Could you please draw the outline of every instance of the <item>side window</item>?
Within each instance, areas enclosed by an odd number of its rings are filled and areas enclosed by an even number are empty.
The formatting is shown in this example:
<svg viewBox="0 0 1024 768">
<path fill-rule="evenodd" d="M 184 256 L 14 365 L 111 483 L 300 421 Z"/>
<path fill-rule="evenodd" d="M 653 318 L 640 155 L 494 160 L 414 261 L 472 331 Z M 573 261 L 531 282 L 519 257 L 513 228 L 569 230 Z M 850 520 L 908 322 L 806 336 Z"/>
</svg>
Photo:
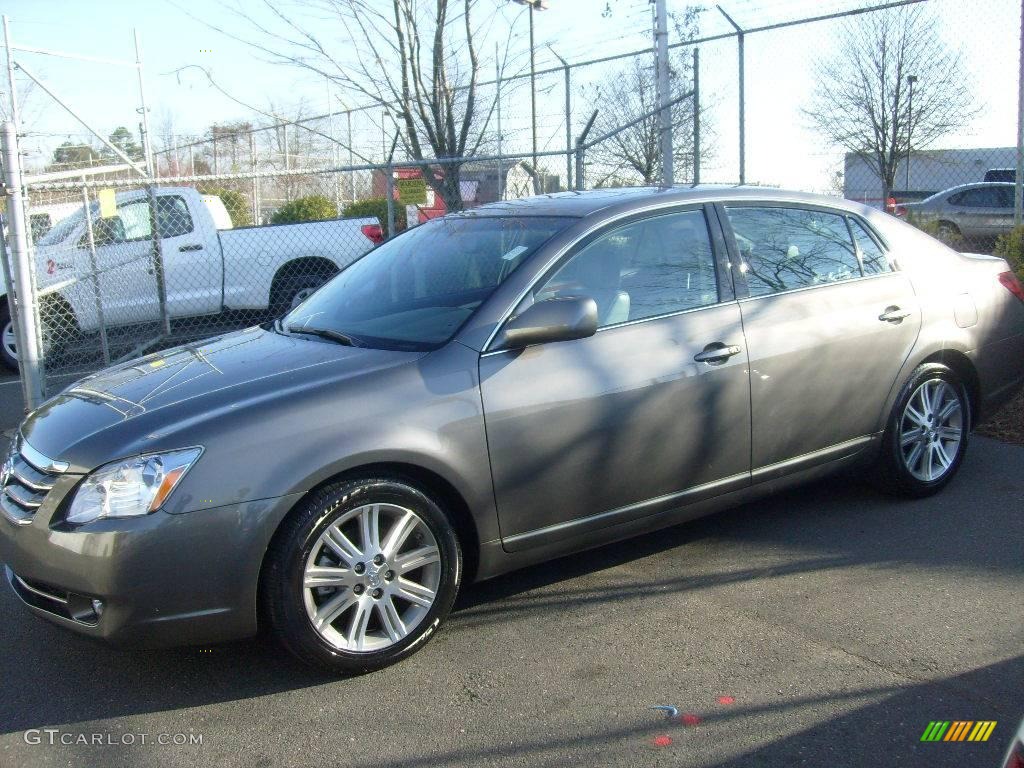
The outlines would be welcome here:
<svg viewBox="0 0 1024 768">
<path fill-rule="evenodd" d="M 156 198 L 156 211 L 159 234 L 161 238 L 175 237 L 193 232 L 194 226 L 185 200 L 178 196 L 161 196 Z M 130 240 L 150 238 L 152 234 L 148 200 L 144 198 L 118 205 L 117 212 L 124 226 L 124 239 Z"/>
<path fill-rule="evenodd" d="M 143 199 L 117 205 L 117 215 L 121 220 L 124 230 L 123 236 L 125 240 L 130 240 L 142 238 L 147 238 L 151 236 L 151 227 L 148 200 Z"/>
<path fill-rule="evenodd" d="M 961 193 L 958 200 L 955 204 L 967 207 L 999 207 L 996 188 L 976 188 L 967 190 Z"/>
<path fill-rule="evenodd" d="M 881 248 L 867 232 L 857 219 L 849 218 L 848 220 L 857 246 L 860 252 L 864 274 L 869 275 L 885 273 L 893 271 L 889 260 Z"/>
<path fill-rule="evenodd" d="M 194 227 L 186 202 L 182 197 L 176 196 L 157 197 L 157 216 L 158 228 L 161 238 L 176 237 L 191 233 Z"/>
<path fill-rule="evenodd" d="M 1015 190 L 1011 187 L 1001 187 L 998 189 L 999 203 L 999 207 L 1013 209 L 1015 204 Z"/>
<path fill-rule="evenodd" d="M 861 277 L 862 272 L 843 216 L 809 209 L 770 207 L 725 207 L 744 263 L 744 273 L 752 297 Z"/>
<path fill-rule="evenodd" d="M 558 296 L 588 296 L 594 298 L 598 306 L 600 327 L 667 314 L 717 303 L 718 295 L 713 252 L 703 211 L 697 210 L 666 214 L 630 223 L 601 235 L 578 252 L 534 293 L 534 300 L 542 300 Z"/>
</svg>

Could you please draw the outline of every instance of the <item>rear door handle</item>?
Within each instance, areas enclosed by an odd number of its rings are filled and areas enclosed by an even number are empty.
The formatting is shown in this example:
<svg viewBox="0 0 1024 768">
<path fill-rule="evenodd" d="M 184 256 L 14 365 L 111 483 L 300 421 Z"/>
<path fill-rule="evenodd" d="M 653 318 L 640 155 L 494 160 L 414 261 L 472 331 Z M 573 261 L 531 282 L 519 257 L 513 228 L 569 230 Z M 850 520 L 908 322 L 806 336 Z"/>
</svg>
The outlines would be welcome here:
<svg viewBox="0 0 1024 768">
<path fill-rule="evenodd" d="M 912 314 L 910 311 L 903 310 L 898 306 L 889 306 L 878 318 L 880 321 L 892 323 L 899 323 Z"/>
<path fill-rule="evenodd" d="M 184 252 L 199 251 L 203 250 L 203 246 L 200 244 L 189 244 L 187 245 L 182 245 L 178 248 L 179 252 Z"/>
<path fill-rule="evenodd" d="M 703 351 L 695 355 L 693 359 L 697 362 L 702 362 L 712 364 L 724 362 L 734 355 L 738 354 L 742 351 L 741 347 L 734 345 L 726 345 L 720 342 L 715 342 L 706 346 Z"/>
</svg>

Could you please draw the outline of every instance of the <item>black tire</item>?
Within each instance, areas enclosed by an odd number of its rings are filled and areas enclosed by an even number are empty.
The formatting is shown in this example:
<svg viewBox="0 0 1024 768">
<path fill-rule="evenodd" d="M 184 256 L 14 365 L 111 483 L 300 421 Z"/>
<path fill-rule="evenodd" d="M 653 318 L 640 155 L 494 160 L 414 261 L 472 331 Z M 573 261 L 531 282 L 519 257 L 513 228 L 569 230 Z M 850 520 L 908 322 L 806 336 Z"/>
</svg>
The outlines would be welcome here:
<svg viewBox="0 0 1024 768">
<path fill-rule="evenodd" d="M 396 663 L 423 647 L 449 613 L 457 595 L 462 576 L 462 555 L 458 539 L 448 517 L 429 496 L 401 477 L 379 476 L 338 482 L 325 487 L 303 502 L 284 522 L 269 547 L 261 575 L 261 617 L 273 635 L 295 656 L 308 664 L 339 674 L 351 675 L 365 673 Z M 370 650 L 351 650 L 331 641 L 314 626 L 312 617 L 307 611 L 307 600 L 320 600 L 318 590 L 307 592 L 304 583 L 308 561 L 323 544 L 321 537 L 333 524 L 369 504 L 400 507 L 415 514 L 428 530 L 415 529 L 422 541 L 426 533 L 432 534 L 438 552 L 434 573 L 438 582 L 433 602 L 405 637 L 396 643 L 379 637 L 378 642 L 393 642 L 386 647 Z M 346 600 L 364 599 L 371 606 L 365 610 L 371 614 L 364 630 L 369 637 L 371 626 L 376 626 L 378 634 L 386 634 L 382 621 L 385 613 L 384 605 L 370 602 L 372 595 L 369 586 L 358 585 L 354 587 L 331 587 L 317 608 L 347 590 Z M 342 612 L 326 626 L 329 632 L 352 621 L 356 608 Z M 358 563 L 353 565 L 349 575 L 357 573 Z M 394 604 L 405 604 L 398 598 Z"/>
<path fill-rule="evenodd" d="M 881 453 L 875 467 L 875 476 L 881 487 L 888 492 L 907 497 L 920 498 L 937 493 L 951 481 L 959 469 L 967 449 L 973 416 L 969 396 L 963 383 L 954 371 L 942 364 L 928 363 L 917 367 L 897 396 L 884 433 Z M 917 422 L 907 409 L 913 398 L 915 412 L 920 410 L 919 391 L 925 384 L 943 381 L 949 388 L 941 388 L 946 406 L 955 398 L 959 409 L 959 443 L 953 448 L 950 441 L 944 440 L 934 412 L 923 414 L 932 426 L 917 426 Z M 932 475 L 932 463 L 925 469 L 924 461 L 931 461 L 931 456 L 922 456 L 915 460 L 914 450 L 919 447 L 922 452 L 928 452 L 929 441 L 939 444 L 943 456 L 950 458 L 948 466 L 938 465 L 935 476 L 929 480 L 919 475 Z M 901 435 L 912 429 L 921 430 L 922 436 L 904 445 Z"/>
<path fill-rule="evenodd" d="M 296 299 L 304 294 L 310 294 L 331 279 L 337 273 L 322 269 L 279 275 L 275 280 L 271 291 L 270 304 L 270 310 L 273 316 L 278 317 L 286 313 L 299 303 Z"/>
<path fill-rule="evenodd" d="M 8 333 L 13 332 L 10 307 L 6 297 L 0 301 L 0 332 L 2 332 L 2 339 L 8 339 Z M 0 363 L 6 368 L 15 372 L 19 371 L 17 357 L 8 349 L 6 343 L 0 343 Z"/>
</svg>

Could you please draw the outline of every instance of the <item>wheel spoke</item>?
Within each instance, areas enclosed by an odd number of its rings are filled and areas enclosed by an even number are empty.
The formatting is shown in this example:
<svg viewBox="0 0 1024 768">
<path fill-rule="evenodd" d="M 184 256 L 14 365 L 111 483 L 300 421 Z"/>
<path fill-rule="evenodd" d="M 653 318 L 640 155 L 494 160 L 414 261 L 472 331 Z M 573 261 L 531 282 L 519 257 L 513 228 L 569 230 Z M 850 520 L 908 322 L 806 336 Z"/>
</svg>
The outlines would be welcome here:
<svg viewBox="0 0 1024 768">
<path fill-rule="evenodd" d="M 436 594 L 434 590 L 423 585 L 404 578 L 400 578 L 394 594 L 414 604 L 424 607 L 428 607 L 432 604 Z"/>
<path fill-rule="evenodd" d="M 328 528 L 324 538 L 325 545 L 335 553 L 346 565 L 350 567 L 362 557 L 362 553 L 340 529 L 337 523 Z"/>
<path fill-rule="evenodd" d="M 919 427 L 923 427 L 927 425 L 927 419 L 924 414 L 915 409 L 913 405 L 908 403 L 905 410 L 905 415 Z"/>
<path fill-rule="evenodd" d="M 407 632 L 406 628 L 390 596 L 385 596 L 377 605 L 377 610 L 383 629 L 392 642 L 397 642 L 406 636 Z"/>
<path fill-rule="evenodd" d="M 944 473 L 952 465 L 952 459 L 947 452 L 945 448 L 940 442 L 933 443 L 933 451 L 937 459 L 941 469 L 940 474 Z"/>
<path fill-rule="evenodd" d="M 382 552 L 388 557 L 393 557 L 401 548 L 420 522 L 418 517 L 413 512 L 407 512 L 400 520 L 393 525 L 381 547 Z"/>
<path fill-rule="evenodd" d="M 924 437 L 925 431 L 923 427 L 918 427 L 905 431 L 901 435 L 901 446 L 905 448 L 911 444 L 911 443 L 918 442 Z"/>
<path fill-rule="evenodd" d="M 929 382 L 921 387 L 920 394 L 920 399 L 925 415 L 933 411 L 931 394 L 930 390 L 931 383 Z"/>
<path fill-rule="evenodd" d="M 433 546 L 425 546 L 401 555 L 394 560 L 396 570 L 400 575 L 432 563 L 439 562 L 440 557 L 438 548 Z"/>
<path fill-rule="evenodd" d="M 375 504 L 364 509 L 359 518 L 359 523 L 363 554 L 367 557 L 381 549 L 380 534 L 380 506 Z"/>
<path fill-rule="evenodd" d="M 961 405 L 958 399 L 954 397 L 954 398 L 944 405 L 940 411 L 936 416 L 936 423 L 941 424 L 946 424 L 952 416 L 961 410 Z"/>
<path fill-rule="evenodd" d="M 312 621 L 318 630 L 322 630 L 330 625 L 357 601 L 356 597 L 346 590 L 334 596 L 328 600 L 318 608 Z"/>
<path fill-rule="evenodd" d="M 924 450 L 924 441 L 918 441 L 911 450 L 909 454 L 906 458 L 906 465 L 911 472 L 915 472 L 917 468 Z"/>
<path fill-rule="evenodd" d="M 347 639 L 350 647 L 356 650 L 362 650 L 365 644 L 367 627 L 372 611 L 372 602 L 369 598 L 365 597 L 358 598 L 352 616 L 349 621 Z"/>
<path fill-rule="evenodd" d="M 961 427 L 943 426 L 936 431 L 939 437 L 944 440 L 960 440 L 962 436 L 962 431 Z"/>
<path fill-rule="evenodd" d="M 925 451 L 925 455 L 923 460 L 925 464 L 925 479 L 930 482 L 934 477 L 934 444 L 929 444 Z"/>
<path fill-rule="evenodd" d="M 347 568 L 324 566 L 312 566 L 306 569 L 304 580 L 304 587 L 310 589 L 320 587 L 345 587 L 352 586 L 356 580 L 352 571 Z"/>
</svg>

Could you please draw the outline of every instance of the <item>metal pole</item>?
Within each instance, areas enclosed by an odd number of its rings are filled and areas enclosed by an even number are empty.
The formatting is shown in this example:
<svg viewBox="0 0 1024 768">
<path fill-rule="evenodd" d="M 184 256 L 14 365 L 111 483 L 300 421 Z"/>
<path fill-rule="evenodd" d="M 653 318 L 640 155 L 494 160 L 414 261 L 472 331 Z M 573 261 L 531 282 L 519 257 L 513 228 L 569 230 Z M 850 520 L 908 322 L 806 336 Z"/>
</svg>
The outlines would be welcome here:
<svg viewBox="0 0 1024 768">
<path fill-rule="evenodd" d="M 544 193 L 544 187 L 540 180 L 540 175 L 537 166 L 537 131 L 536 108 L 536 96 L 535 77 L 536 79 L 534 40 L 534 6 L 531 2 L 529 6 L 529 29 L 530 63 L 531 111 L 532 141 L 532 167 L 535 184 L 535 192 Z"/>
<path fill-rule="evenodd" d="M 337 143 L 334 138 L 335 129 L 334 114 L 332 104 L 330 84 L 330 78 L 325 76 L 326 94 L 328 105 L 328 132 L 331 144 L 331 167 L 336 168 L 339 160 Z M 335 204 L 340 216 L 342 211 L 342 194 L 337 172 L 332 175 L 332 185 L 334 189 Z"/>
<path fill-rule="evenodd" d="M 145 163 L 148 176 L 152 178 L 154 174 L 154 170 L 150 131 L 146 101 L 146 92 L 143 73 L 143 66 L 140 41 L 138 31 L 133 29 L 136 55 L 136 64 L 138 75 L 143 129 L 144 133 L 143 140 L 143 149 L 145 157 Z"/>
<path fill-rule="evenodd" d="M 693 185 L 700 185 L 700 171 L 701 157 L 700 134 L 700 79 L 699 48 L 695 47 L 693 53 L 693 166 Z"/>
<path fill-rule="evenodd" d="M 349 158 L 349 167 L 354 166 L 353 152 L 352 113 L 351 108 L 346 111 L 347 123 L 347 134 Z M 349 170 L 350 201 L 354 203 L 356 198 L 355 179 L 355 171 Z"/>
<path fill-rule="evenodd" d="M 251 219 L 254 225 L 260 225 L 259 210 L 259 179 L 254 175 L 252 182 Z M 254 134 L 250 132 L 249 137 L 250 164 L 251 170 L 254 174 L 257 170 L 257 163 Z"/>
<path fill-rule="evenodd" d="M 394 189 L 394 166 L 388 165 L 385 172 L 386 176 L 385 182 L 386 192 L 387 222 L 387 240 L 394 236 L 395 220 Z"/>
<path fill-rule="evenodd" d="M 20 157 L 15 126 L 13 122 L 5 122 L 2 129 L 2 153 L 8 197 L 7 202 L 9 233 L 15 292 L 15 310 L 18 314 L 16 343 L 27 409 L 32 410 L 43 402 L 43 388 L 39 342 L 39 320 L 31 269 L 32 256 L 26 227 Z"/>
<path fill-rule="evenodd" d="M 16 132 L 20 122 L 20 115 L 16 91 L 15 76 L 14 78 L 15 65 L 13 57 L 13 44 L 10 32 L 9 21 L 8 17 L 4 14 L 3 21 L 7 59 L 10 111 L 11 119 L 15 127 Z"/>
<path fill-rule="evenodd" d="M 194 146 L 190 144 L 188 148 L 189 152 L 189 161 L 190 175 L 195 176 Z"/>
<path fill-rule="evenodd" d="M 1019 227 L 1022 223 L 1022 209 L 1024 209 L 1024 0 L 1021 2 L 1021 19 L 1018 90 L 1017 142 L 1015 186 L 1014 224 Z"/>
<path fill-rule="evenodd" d="M 154 273 L 156 277 L 160 314 L 164 335 L 169 336 L 171 332 L 169 313 L 167 303 L 164 264 L 162 252 L 162 242 L 158 224 L 157 207 L 157 199 L 155 189 L 152 184 L 147 184 L 146 189 L 149 205 L 151 228 L 152 250 L 152 264 Z"/>
<path fill-rule="evenodd" d="M 586 143 L 586 139 L 595 121 L 599 111 L 595 109 L 587 123 L 583 131 L 576 140 L 575 149 L 575 190 L 580 191 L 584 190 L 584 164 Z"/>
<path fill-rule="evenodd" d="M 495 45 L 496 96 L 497 124 L 497 154 L 499 158 L 497 162 L 497 198 L 501 200 L 505 199 L 505 188 L 503 174 L 503 164 L 500 158 L 502 154 L 502 120 L 501 97 L 501 78 L 499 52 L 499 46 L 496 40 Z"/>
<path fill-rule="evenodd" d="M 905 194 L 910 188 L 911 145 L 913 109 L 913 90 L 914 84 L 917 80 L 917 76 L 909 75 L 907 79 L 909 90 L 908 103 L 907 148 L 907 152 L 905 172 Z"/>
<path fill-rule="evenodd" d="M 660 140 L 660 151 L 662 162 L 662 184 L 668 188 L 674 184 L 674 156 L 672 136 L 672 120 L 671 111 L 668 105 L 670 98 L 669 63 L 668 58 L 668 36 L 666 0 L 656 0 L 655 9 L 656 19 L 655 41 L 656 45 L 657 84 L 659 106 Z"/>
<path fill-rule="evenodd" d="M 745 172 L 745 33 L 721 6 L 716 7 L 734 28 L 737 34 L 738 50 L 739 126 L 739 184 L 745 184 Z"/>
<path fill-rule="evenodd" d="M 0 258 L 0 264 L 3 274 L 5 293 L 5 297 L 0 297 L 0 301 L 6 302 L 8 306 L 9 316 L 15 338 L 15 342 L 17 346 L 19 335 L 19 325 L 17 308 L 15 284 L 10 269 L 8 258 Z M 2 227 L 0 227 L 0 253 L 8 253 L 8 243 Z M 19 359 L 19 377 L 21 381 L 23 401 L 28 402 L 27 391 L 24 376 L 21 370 L 21 364 Z"/>
<path fill-rule="evenodd" d="M 87 187 L 83 186 L 82 191 L 83 203 L 87 227 L 86 232 L 93 286 L 93 292 L 98 321 L 102 354 L 105 366 L 110 364 L 110 355 L 102 299 L 102 295 L 100 283 L 100 275 L 94 239 L 92 214 L 91 213 Z M 86 180 L 83 175 L 83 185 Z"/>
<path fill-rule="evenodd" d="M 560 56 L 551 45 L 547 45 L 549 49 L 561 63 L 563 65 L 565 98 L 566 148 L 566 189 L 570 188 L 572 180 L 573 172 L 572 130 L 571 119 L 571 68 L 567 61 Z"/>
</svg>

